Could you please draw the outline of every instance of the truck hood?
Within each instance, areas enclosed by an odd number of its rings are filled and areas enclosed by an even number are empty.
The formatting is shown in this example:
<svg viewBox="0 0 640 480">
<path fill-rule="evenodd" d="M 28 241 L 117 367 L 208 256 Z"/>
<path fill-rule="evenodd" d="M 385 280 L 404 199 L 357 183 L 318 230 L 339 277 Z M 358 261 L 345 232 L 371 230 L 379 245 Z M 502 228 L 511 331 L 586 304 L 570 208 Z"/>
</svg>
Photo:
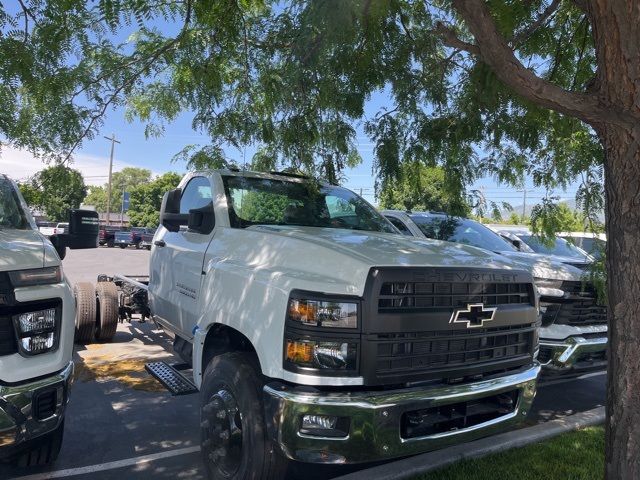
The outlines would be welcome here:
<svg viewBox="0 0 640 480">
<path fill-rule="evenodd" d="M 279 226 L 255 226 L 248 229 L 301 241 L 295 247 L 304 249 L 306 244 L 312 248 L 321 247 L 327 255 L 338 254 L 350 257 L 369 267 L 378 266 L 416 266 L 514 269 L 523 270 L 522 265 L 518 265 L 491 252 L 462 244 L 426 239 L 420 239 L 394 234 L 330 228 Z"/>
<path fill-rule="evenodd" d="M 508 251 L 504 251 L 499 254 L 528 266 L 534 277 L 546 279 L 557 280 L 578 281 L 582 279 L 584 272 L 578 268 L 567 264 L 560 260 L 555 256 L 551 256 L 535 253 Z"/>
<path fill-rule="evenodd" d="M 0 271 L 5 271 L 36 268 L 42 268 L 45 263 L 45 248 L 44 239 L 39 232 L 29 229 L 25 230 L 9 229 L 0 229 Z"/>
</svg>

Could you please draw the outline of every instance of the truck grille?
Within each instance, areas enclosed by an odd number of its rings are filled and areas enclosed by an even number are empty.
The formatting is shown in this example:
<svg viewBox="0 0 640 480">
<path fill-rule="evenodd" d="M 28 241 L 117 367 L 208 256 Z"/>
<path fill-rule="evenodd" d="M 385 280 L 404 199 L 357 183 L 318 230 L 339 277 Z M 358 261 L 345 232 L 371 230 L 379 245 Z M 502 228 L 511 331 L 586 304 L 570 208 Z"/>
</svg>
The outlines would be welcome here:
<svg viewBox="0 0 640 480">
<path fill-rule="evenodd" d="M 544 325 L 556 324 L 576 326 L 601 325 L 607 323 L 607 307 L 597 303 L 597 294 L 593 286 L 588 283 L 584 284 L 580 281 L 565 281 L 562 285 L 562 289 L 570 294 L 570 301 L 565 303 L 551 304 L 547 306 L 542 319 Z"/>
<path fill-rule="evenodd" d="M 7 305 L 13 303 L 13 289 L 7 272 L 0 272 L 0 356 L 13 354 L 18 352 L 18 348 L 12 319 L 11 315 L 7 315 Z"/>
<path fill-rule="evenodd" d="M 378 309 L 379 313 L 386 313 L 410 311 L 425 311 L 447 307 L 463 307 L 469 304 L 482 303 L 486 306 L 492 306 L 522 304 L 531 304 L 530 285 L 525 283 L 506 284 L 492 283 L 438 283 L 416 282 L 387 282 L 382 285 L 379 298 Z"/>
<path fill-rule="evenodd" d="M 417 268 L 389 268 L 374 269 L 370 275 L 363 312 L 363 330 L 361 350 L 361 371 L 367 385 L 386 385 L 430 381 L 463 381 L 523 367 L 532 363 L 537 341 L 536 329 L 538 321 L 531 275 L 525 272 L 511 271 L 498 273 L 490 269 Z M 472 305 L 487 315 L 480 324 L 473 315 L 457 316 L 469 312 Z"/>
<path fill-rule="evenodd" d="M 469 376 L 486 371 L 484 366 L 491 365 L 490 369 L 494 370 L 498 364 L 505 367 L 520 366 L 530 361 L 532 344 L 534 340 L 535 323 L 521 327 L 504 327 L 484 329 L 424 332 L 413 334 L 389 334 L 379 335 L 373 341 L 377 343 L 376 374 L 378 378 L 387 377 L 391 378 L 399 373 L 432 377 L 431 373 L 435 373 L 436 377 L 447 378 L 464 376 L 466 370 Z"/>
<path fill-rule="evenodd" d="M 0 356 L 15 354 L 18 350 L 12 318 L 8 316 L 0 316 Z"/>
</svg>

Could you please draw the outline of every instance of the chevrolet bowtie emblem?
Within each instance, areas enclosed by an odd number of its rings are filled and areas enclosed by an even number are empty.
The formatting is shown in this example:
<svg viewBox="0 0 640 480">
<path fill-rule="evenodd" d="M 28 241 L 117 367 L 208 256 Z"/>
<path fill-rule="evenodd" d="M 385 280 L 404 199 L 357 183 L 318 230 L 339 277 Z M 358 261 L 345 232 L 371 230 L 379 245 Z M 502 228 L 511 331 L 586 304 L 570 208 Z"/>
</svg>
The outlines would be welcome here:
<svg viewBox="0 0 640 480">
<path fill-rule="evenodd" d="M 466 310 L 459 309 L 454 311 L 452 315 L 449 323 L 453 324 L 456 323 L 465 323 L 467 328 L 475 328 L 484 326 L 484 323 L 493 320 L 497 308 L 493 307 L 486 307 L 481 303 L 477 304 L 468 304 Z"/>
</svg>

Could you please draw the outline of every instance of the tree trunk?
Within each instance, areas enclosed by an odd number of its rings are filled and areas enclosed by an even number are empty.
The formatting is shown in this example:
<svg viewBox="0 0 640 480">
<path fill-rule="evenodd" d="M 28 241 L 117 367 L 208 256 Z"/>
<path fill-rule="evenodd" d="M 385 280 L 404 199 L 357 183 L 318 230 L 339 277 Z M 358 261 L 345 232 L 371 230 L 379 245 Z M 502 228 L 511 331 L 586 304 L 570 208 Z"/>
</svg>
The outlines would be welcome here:
<svg viewBox="0 0 640 480">
<path fill-rule="evenodd" d="M 606 215 L 607 247 L 609 345 L 608 354 L 608 381 L 606 439 L 606 477 L 611 480 L 618 479 L 640 479 L 640 246 L 640 124 L 627 129 L 606 127 L 599 133 L 605 149 L 605 187 L 607 203 Z"/>
</svg>

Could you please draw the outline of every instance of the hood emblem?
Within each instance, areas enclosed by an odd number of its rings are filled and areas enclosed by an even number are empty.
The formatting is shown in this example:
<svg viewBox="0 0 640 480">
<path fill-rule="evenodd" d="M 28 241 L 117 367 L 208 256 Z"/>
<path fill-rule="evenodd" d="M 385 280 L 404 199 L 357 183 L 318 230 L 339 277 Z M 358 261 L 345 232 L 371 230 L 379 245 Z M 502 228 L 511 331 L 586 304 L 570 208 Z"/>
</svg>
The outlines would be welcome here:
<svg viewBox="0 0 640 480">
<path fill-rule="evenodd" d="M 485 307 L 483 303 L 478 303 L 476 304 L 468 304 L 466 310 L 458 309 L 454 311 L 449 322 L 451 324 L 462 323 L 466 324 L 466 328 L 478 328 L 484 326 L 484 322 L 493 321 L 497 307 Z"/>
</svg>

